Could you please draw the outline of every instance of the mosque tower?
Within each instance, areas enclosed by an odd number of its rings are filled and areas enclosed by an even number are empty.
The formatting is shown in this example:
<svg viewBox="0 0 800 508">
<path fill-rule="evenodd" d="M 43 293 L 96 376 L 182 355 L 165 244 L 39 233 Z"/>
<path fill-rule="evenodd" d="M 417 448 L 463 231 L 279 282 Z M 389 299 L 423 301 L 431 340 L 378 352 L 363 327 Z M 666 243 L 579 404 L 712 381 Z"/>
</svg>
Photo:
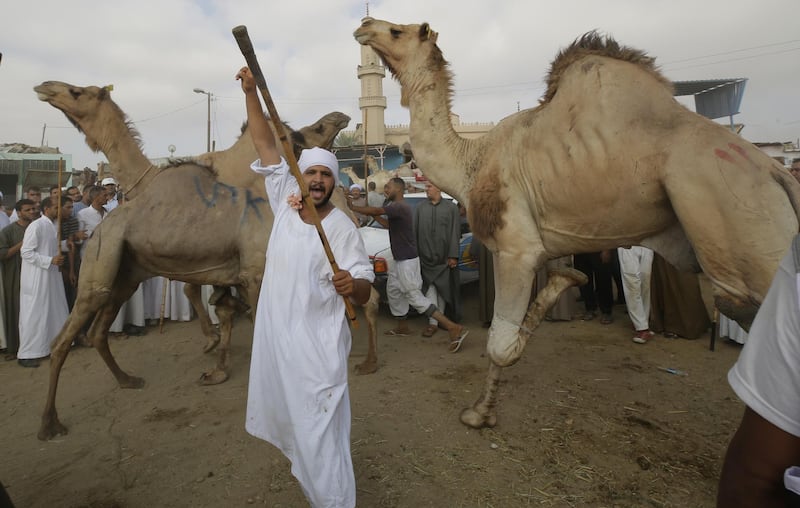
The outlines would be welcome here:
<svg viewBox="0 0 800 508">
<path fill-rule="evenodd" d="M 356 131 L 359 136 L 357 143 L 370 145 L 377 144 L 386 145 L 384 117 L 387 102 L 387 98 L 383 95 L 382 82 L 385 76 L 385 68 L 376 54 L 371 47 L 361 44 L 361 63 L 358 67 L 357 75 L 361 83 L 361 95 L 359 99 L 359 107 L 362 112 L 362 127 Z M 366 2 L 366 17 L 361 21 L 370 20 L 368 2 Z M 366 126 L 366 140 L 363 132 Z"/>
</svg>

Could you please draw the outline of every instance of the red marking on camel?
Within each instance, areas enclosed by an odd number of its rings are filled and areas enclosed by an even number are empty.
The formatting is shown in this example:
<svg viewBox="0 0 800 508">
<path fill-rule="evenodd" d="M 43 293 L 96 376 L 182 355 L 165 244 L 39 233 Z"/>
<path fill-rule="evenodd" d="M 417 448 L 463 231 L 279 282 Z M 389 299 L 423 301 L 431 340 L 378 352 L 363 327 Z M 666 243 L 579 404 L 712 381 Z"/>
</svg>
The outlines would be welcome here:
<svg viewBox="0 0 800 508">
<path fill-rule="evenodd" d="M 717 157 L 729 162 L 734 163 L 735 163 L 735 161 L 733 157 L 727 152 L 721 149 L 716 149 L 714 150 L 715 154 Z"/>
<path fill-rule="evenodd" d="M 749 161 L 750 159 L 747 154 L 743 147 L 734 143 L 728 143 L 729 148 L 735 151 L 741 156 Z"/>
</svg>

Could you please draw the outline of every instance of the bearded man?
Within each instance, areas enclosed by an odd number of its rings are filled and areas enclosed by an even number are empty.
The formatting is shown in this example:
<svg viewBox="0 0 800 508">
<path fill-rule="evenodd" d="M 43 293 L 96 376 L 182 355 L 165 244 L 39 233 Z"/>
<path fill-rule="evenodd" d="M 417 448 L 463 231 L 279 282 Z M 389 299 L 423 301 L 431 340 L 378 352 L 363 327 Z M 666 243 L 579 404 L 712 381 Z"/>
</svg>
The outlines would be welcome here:
<svg viewBox="0 0 800 508">
<path fill-rule="evenodd" d="M 256 312 L 246 418 L 246 431 L 277 446 L 292 462 L 292 470 L 312 507 L 355 507 L 356 491 L 350 448 L 351 419 L 347 375 L 351 339 L 342 296 L 361 306 L 368 300 L 374 274 L 361 238 L 354 224 L 345 213 L 335 208 L 329 200 L 338 180 L 338 162 L 332 153 L 319 147 L 302 151 L 298 165 L 340 270 L 334 274 L 328 261 L 312 218 L 313 211 L 303 206 L 298 184 L 276 147 L 273 133 L 262 110 L 251 71 L 245 66 L 237 75 L 245 95 L 248 123 L 259 158 L 250 168 L 264 177 L 270 205 L 275 217 L 268 246 L 263 279 Z"/>
</svg>

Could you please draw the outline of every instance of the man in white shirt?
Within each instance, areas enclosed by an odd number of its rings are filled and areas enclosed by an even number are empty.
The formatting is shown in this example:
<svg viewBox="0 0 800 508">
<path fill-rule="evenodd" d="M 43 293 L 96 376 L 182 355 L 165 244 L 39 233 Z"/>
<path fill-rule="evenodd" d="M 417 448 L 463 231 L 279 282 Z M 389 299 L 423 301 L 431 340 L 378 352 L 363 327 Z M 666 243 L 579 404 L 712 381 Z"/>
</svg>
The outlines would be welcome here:
<svg viewBox="0 0 800 508">
<path fill-rule="evenodd" d="M 79 230 L 84 232 L 87 239 L 91 238 L 93 232 L 103 219 L 107 211 L 104 207 L 108 199 L 108 193 L 104 188 L 96 186 L 89 189 L 89 198 L 91 202 L 91 206 L 83 209 L 78 213 Z M 88 240 L 84 240 L 81 249 L 81 257 L 82 257 Z"/>
<path fill-rule="evenodd" d="M 797 466 L 800 466 L 800 310 L 798 292 L 800 285 L 800 254 L 796 237 L 793 246 L 782 260 L 768 292 L 750 329 L 748 339 L 736 363 L 729 372 L 728 380 L 735 393 L 746 405 L 740 425 L 729 445 L 721 474 L 717 502 L 718 507 L 761 507 L 794 506 L 789 500 L 793 492 L 800 492 L 800 480 Z"/>
</svg>

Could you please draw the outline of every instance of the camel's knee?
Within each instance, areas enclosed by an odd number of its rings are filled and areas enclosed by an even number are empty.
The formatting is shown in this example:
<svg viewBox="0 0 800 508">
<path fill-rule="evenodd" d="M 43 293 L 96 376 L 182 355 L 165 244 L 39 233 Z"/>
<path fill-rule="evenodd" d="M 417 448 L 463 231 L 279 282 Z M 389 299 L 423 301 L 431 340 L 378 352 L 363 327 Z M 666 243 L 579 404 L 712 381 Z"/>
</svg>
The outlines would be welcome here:
<svg viewBox="0 0 800 508">
<path fill-rule="evenodd" d="M 507 367 L 512 365 L 518 361 L 522 354 L 525 343 L 520 338 L 520 327 L 496 315 L 491 325 L 487 347 L 487 353 L 491 361 L 496 365 L 500 367 Z"/>
<path fill-rule="evenodd" d="M 748 331 L 753 320 L 758 310 L 758 306 L 751 302 L 745 301 L 724 294 L 722 295 L 715 295 L 714 299 L 715 305 L 719 312 L 738 323 L 743 328 Z"/>
</svg>

